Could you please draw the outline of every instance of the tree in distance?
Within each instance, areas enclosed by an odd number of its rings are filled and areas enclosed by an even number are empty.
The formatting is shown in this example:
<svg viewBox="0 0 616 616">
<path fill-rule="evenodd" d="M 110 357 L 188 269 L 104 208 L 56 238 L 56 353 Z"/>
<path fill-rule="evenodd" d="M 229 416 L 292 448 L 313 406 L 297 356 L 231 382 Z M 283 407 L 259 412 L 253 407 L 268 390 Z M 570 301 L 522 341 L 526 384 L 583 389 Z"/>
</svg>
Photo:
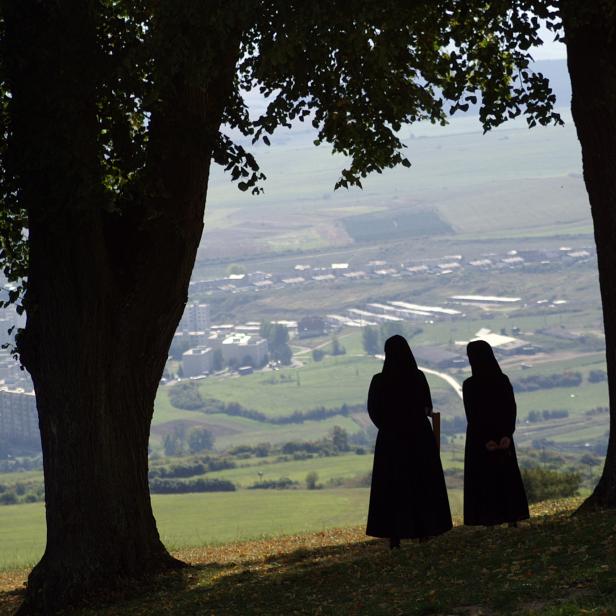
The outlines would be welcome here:
<svg viewBox="0 0 616 616">
<path fill-rule="evenodd" d="M 285 365 L 289 365 L 292 360 L 292 351 L 288 343 L 289 339 L 289 335 L 287 327 L 281 324 L 277 324 L 266 321 L 260 325 L 260 335 L 268 341 L 269 354 L 273 360 L 278 361 Z"/>
<path fill-rule="evenodd" d="M 323 359 L 325 355 L 325 351 L 319 348 L 316 348 L 312 350 L 312 357 L 315 362 L 319 362 Z"/>
<path fill-rule="evenodd" d="M 181 382 L 174 385 L 169 389 L 169 401 L 175 408 L 187 410 L 199 410 L 203 408 L 204 402 L 200 394 L 198 384 L 189 380 L 188 382 Z"/>
<path fill-rule="evenodd" d="M 214 371 L 219 371 L 223 369 L 224 365 L 224 360 L 223 355 L 221 349 L 214 349 L 212 356 L 212 367 Z"/>
<path fill-rule="evenodd" d="M 187 441 L 191 453 L 199 453 L 204 451 L 213 449 L 214 443 L 214 435 L 209 429 L 201 427 L 196 427 L 189 430 Z"/>
<path fill-rule="evenodd" d="M 237 275 L 246 274 L 246 269 L 243 265 L 237 264 L 232 264 L 227 267 L 226 273 L 227 271 L 227 275 Z"/>
<path fill-rule="evenodd" d="M 332 336 L 331 349 L 331 355 L 334 356 L 342 355 L 346 353 L 346 349 L 342 346 L 337 335 Z"/>
<path fill-rule="evenodd" d="M 380 352 L 379 341 L 379 332 L 375 327 L 367 326 L 363 328 L 362 335 L 362 341 L 363 347 L 366 353 L 370 355 L 375 355 Z"/>
<path fill-rule="evenodd" d="M 314 471 L 310 471 L 306 476 L 305 481 L 307 490 L 313 490 L 318 488 L 318 473 Z"/>
<path fill-rule="evenodd" d="M 230 0 L 168 2 L 69 0 L 62 2 L 6 0 L 0 18 L 0 246 L 0 263 L 7 279 L 17 285 L 8 297 L 27 313 L 27 325 L 17 336 L 16 349 L 35 386 L 44 461 L 47 537 L 45 554 L 30 574 L 22 613 L 52 613 L 128 577 L 180 566 L 160 542 L 148 492 L 148 440 L 157 387 L 187 298 L 188 284 L 201 237 L 211 161 L 224 167 L 240 190 L 260 193 L 263 176 L 253 155 L 229 136 L 237 132 L 268 145 L 275 129 L 308 120 L 317 132 L 316 144 L 327 142 L 348 161 L 335 187 L 359 186 L 366 175 L 398 165 L 409 166 L 398 132 L 404 124 L 425 120 L 445 125 L 449 115 L 478 102 L 480 121 L 486 131 L 522 113 L 530 126 L 560 122 L 546 78 L 531 69 L 531 47 L 540 43 L 540 19 L 557 32 L 564 25 L 573 90 L 572 109 L 582 147 L 585 177 L 594 217 L 604 311 L 612 423 L 616 422 L 616 259 L 613 161 L 616 135 L 614 10 L 608 0 L 594 2 L 526 0 L 486 2 L 442 0 L 426 3 L 346 1 Z M 591 500 L 594 504 L 616 505 L 616 430 L 612 430 L 604 474 Z M 256 89 L 270 101 L 260 118 L 250 117 L 243 93 Z"/>
<path fill-rule="evenodd" d="M 163 449 L 166 456 L 170 457 L 183 455 L 184 451 L 184 440 L 182 436 L 177 430 L 172 433 L 168 433 L 164 435 L 162 441 L 163 445 Z"/>
<path fill-rule="evenodd" d="M 345 451 L 349 451 L 350 447 L 348 437 L 348 432 L 344 429 L 339 426 L 333 426 L 331 433 L 331 438 L 332 444 L 335 450 L 340 452 Z"/>
</svg>

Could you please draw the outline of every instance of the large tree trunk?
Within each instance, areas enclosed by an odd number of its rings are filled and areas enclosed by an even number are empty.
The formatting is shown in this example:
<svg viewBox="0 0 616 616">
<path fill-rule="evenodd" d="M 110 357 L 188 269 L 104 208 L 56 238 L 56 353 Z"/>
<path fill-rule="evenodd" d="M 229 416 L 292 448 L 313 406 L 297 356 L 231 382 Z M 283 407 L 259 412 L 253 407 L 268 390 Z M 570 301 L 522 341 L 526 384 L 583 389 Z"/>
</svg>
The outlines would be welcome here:
<svg viewBox="0 0 616 616">
<path fill-rule="evenodd" d="M 32 227 L 30 239 L 31 262 L 27 303 L 29 309 L 27 329 L 22 342 L 22 356 L 34 380 L 41 433 L 46 493 L 47 546 L 43 557 L 31 574 L 28 584 L 28 599 L 22 612 L 49 612 L 79 600 L 86 591 L 108 587 L 117 577 L 158 570 L 175 564 L 160 541 L 150 503 L 148 484 L 148 438 L 156 390 L 166 357 L 162 349 L 173 327 L 173 318 L 165 317 L 159 341 L 138 341 L 134 334 L 141 329 L 135 318 L 163 320 L 157 307 L 141 307 L 130 314 L 120 308 L 114 272 L 107 262 L 108 251 L 100 224 L 88 215 L 64 222 L 57 233 Z"/>
<path fill-rule="evenodd" d="M 97 92 L 101 63 L 96 38 L 96 1 L 81 0 L 45 4 L 35 0 L 16 0 L 6 8 L 8 64 L 14 104 L 12 141 L 29 217 L 29 271 L 26 297 L 27 325 L 17 344 L 23 362 L 31 374 L 36 392 L 43 454 L 46 497 L 47 543 L 44 556 L 30 575 L 21 614 L 52 613 L 127 577 L 179 566 L 161 543 L 151 507 L 148 483 L 148 440 L 156 393 L 172 338 L 184 308 L 190 277 L 202 231 L 210 161 L 233 77 L 240 37 L 226 36 L 207 83 L 190 84 L 180 70 L 160 88 L 157 106 L 150 119 L 148 157 L 141 184 L 124 197 L 120 213 L 105 207 L 110 198 L 103 188 L 98 149 Z"/>
<path fill-rule="evenodd" d="M 576 0 L 565 0 L 562 9 L 568 56 L 568 64 L 572 87 L 572 112 L 582 150 L 584 177 L 590 201 L 595 233 L 605 334 L 610 410 L 610 432 L 607 455 L 601 479 L 590 497 L 586 500 L 581 509 L 588 510 L 597 508 L 616 507 L 616 16 L 612 3 L 597 2 L 581 3 Z M 613 8 L 607 11 L 607 3 Z"/>
</svg>

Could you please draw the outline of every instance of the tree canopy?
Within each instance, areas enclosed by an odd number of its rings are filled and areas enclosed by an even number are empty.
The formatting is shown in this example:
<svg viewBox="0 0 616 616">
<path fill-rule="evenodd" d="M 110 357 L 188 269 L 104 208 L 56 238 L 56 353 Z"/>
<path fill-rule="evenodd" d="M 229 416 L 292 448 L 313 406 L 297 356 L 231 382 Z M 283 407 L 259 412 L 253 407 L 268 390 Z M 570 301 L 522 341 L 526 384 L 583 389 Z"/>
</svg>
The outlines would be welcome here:
<svg viewBox="0 0 616 616">
<path fill-rule="evenodd" d="M 424 120 L 444 124 L 451 113 L 479 104 L 479 118 L 485 130 L 524 113 L 530 126 L 560 121 L 547 80 L 532 69 L 531 47 L 540 44 L 539 20 L 558 28 L 557 9 L 544 2 L 466 2 L 447 0 L 411 3 L 363 0 L 316 2 L 249 1 L 209 2 L 190 0 L 181 3 L 108 0 L 97 3 L 83 3 L 90 16 L 92 41 L 76 40 L 66 49 L 66 65 L 78 65 L 77 76 L 87 71 L 94 78 L 83 79 L 84 95 L 95 99 L 98 137 L 90 181 L 98 185 L 97 199 L 87 205 L 120 215 L 133 208 L 147 208 L 143 196 L 157 190 L 156 180 L 147 173 L 153 150 L 159 145 L 155 135 L 157 120 L 174 97 L 182 97 L 187 86 L 209 96 L 224 96 L 223 126 L 218 133 L 212 159 L 225 168 L 241 190 L 261 191 L 264 177 L 253 154 L 229 136 L 235 131 L 269 145 L 269 136 L 279 127 L 290 127 L 294 120 L 311 122 L 317 132 L 316 144 L 325 143 L 349 158 L 348 166 L 342 170 L 336 187 L 360 186 L 367 174 L 397 165 L 411 165 L 398 134 L 403 124 Z M 4 138 L 0 147 L 0 263 L 9 281 L 27 279 L 27 216 L 57 217 L 51 202 L 34 204 L 24 183 L 33 164 L 80 173 L 84 160 L 63 160 L 70 155 L 52 120 L 66 112 L 65 83 L 39 64 L 14 66 L 21 56 L 13 49 L 16 33 L 14 29 L 17 2 L 4 2 L 0 27 L 0 125 Z M 49 91 L 51 105 L 23 116 L 12 75 L 18 70 L 27 70 L 32 86 Z M 230 91 L 212 93 L 210 85 L 223 55 L 237 64 Z M 30 44 L 49 45 L 67 17 L 68 8 L 49 12 L 49 30 L 36 32 Z M 250 117 L 245 93 L 257 90 L 270 101 L 262 116 Z M 181 136 L 196 146 L 205 137 L 197 132 Z M 65 195 L 64 207 L 82 207 L 74 195 Z M 52 150 L 27 145 L 33 141 L 54 143 Z"/>
</svg>

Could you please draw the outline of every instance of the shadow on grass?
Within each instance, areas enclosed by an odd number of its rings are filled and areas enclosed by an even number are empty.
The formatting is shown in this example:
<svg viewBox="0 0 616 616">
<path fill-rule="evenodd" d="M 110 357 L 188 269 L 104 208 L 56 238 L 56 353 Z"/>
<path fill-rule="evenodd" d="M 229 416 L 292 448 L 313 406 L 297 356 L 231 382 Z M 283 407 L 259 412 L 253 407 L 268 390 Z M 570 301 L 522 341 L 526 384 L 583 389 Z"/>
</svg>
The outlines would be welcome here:
<svg viewBox="0 0 616 616">
<path fill-rule="evenodd" d="M 274 616 L 292 614 L 350 615 L 441 614 L 548 614 L 556 616 L 579 614 L 582 607 L 590 614 L 616 614 L 616 512 L 603 512 L 574 518 L 563 515 L 536 519 L 518 529 L 455 528 L 450 532 L 425 544 L 403 542 L 402 549 L 391 552 L 384 541 L 368 541 L 311 547 L 300 547 L 278 553 L 276 541 L 270 542 L 268 555 L 200 564 L 141 583 L 132 584 L 128 598 L 125 590 L 107 597 L 105 602 L 73 613 L 116 615 L 151 614 L 188 615 L 197 614 Z M 11 602 L 16 595 L 0 593 L 0 606 L 5 597 Z"/>
</svg>

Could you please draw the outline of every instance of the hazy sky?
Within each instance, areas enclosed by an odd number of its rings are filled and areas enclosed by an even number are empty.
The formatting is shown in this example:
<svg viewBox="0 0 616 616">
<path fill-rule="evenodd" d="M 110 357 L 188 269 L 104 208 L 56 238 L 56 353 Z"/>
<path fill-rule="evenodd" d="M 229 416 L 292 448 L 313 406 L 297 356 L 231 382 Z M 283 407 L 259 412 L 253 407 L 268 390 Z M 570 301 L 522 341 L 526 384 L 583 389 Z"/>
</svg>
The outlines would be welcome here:
<svg viewBox="0 0 616 616">
<path fill-rule="evenodd" d="M 545 28 L 541 28 L 541 35 L 544 42 L 542 46 L 532 50 L 533 57 L 537 60 L 566 59 L 566 46 L 562 43 L 553 41 L 554 34 Z"/>
</svg>

